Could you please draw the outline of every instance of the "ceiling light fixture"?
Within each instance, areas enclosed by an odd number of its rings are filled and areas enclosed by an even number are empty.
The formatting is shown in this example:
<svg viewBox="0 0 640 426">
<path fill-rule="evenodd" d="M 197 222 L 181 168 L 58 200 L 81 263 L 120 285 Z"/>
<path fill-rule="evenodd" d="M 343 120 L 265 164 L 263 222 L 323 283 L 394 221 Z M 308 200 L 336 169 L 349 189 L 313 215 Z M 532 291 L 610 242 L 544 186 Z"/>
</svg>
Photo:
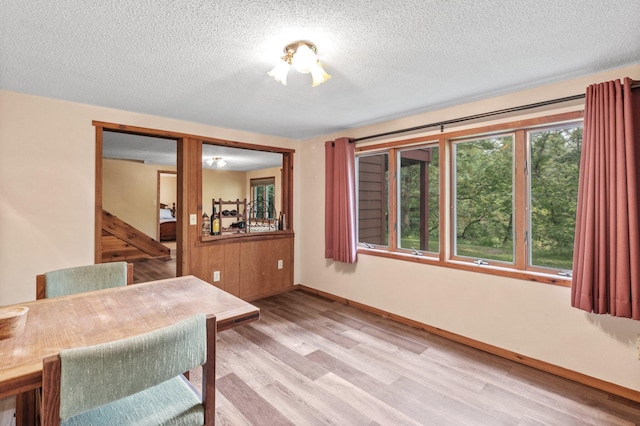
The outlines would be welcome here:
<svg viewBox="0 0 640 426">
<path fill-rule="evenodd" d="M 212 157 L 208 159 L 207 158 L 206 163 L 210 166 L 212 166 L 214 163 L 215 162 L 218 168 L 222 168 L 227 164 L 225 160 L 222 159 L 222 157 Z"/>
<path fill-rule="evenodd" d="M 267 74 L 285 86 L 288 73 L 291 66 L 301 73 L 311 73 L 312 79 L 312 86 L 314 87 L 325 82 L 331 77 L 322 67 L 319 62 L 317 55 L 317 50 L 316 45 L 308 41 L 296 41 L 286 46 L 283 50 L 285 55 L 281 57 L 281 61 Z"/>
</svg>

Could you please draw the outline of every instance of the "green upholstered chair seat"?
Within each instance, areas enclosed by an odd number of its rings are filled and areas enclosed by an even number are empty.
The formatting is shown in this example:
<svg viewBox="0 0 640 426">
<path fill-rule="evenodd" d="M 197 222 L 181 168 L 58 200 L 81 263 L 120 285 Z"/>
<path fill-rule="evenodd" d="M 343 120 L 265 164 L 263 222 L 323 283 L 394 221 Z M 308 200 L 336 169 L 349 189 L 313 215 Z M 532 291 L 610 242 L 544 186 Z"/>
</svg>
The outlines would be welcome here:
<svg viewBox="0 0 640 426">
<path fill-rule="evenodd" d="M 171 425 L 204 425 L 204 408 L 197 396 L 181 375 L 167 381 L 127 397 L 69 418 L 60 425 L 78 426 L 101 425 L 107 426 L 111 425 L 115 426 L 130 425 L 146 426 Z"/>
</svg>

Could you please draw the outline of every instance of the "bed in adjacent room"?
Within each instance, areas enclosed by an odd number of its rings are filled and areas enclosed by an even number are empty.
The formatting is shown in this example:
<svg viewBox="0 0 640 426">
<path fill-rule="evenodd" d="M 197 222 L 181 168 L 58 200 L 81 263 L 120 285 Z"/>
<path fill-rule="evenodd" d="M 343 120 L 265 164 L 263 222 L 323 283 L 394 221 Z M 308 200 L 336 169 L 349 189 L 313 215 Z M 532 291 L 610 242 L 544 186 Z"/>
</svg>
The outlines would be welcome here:
<svg viewBox="0 0 640 426">
<path fill-rule="evenodd" d="M 160 235 L 159 241 L 176 241 L 176 228 L 175 207 L 175 203 L 173 203 L 173 207 L 169 208 L 168 204 L 161 203 L 159 211 Z"/>
</svg>

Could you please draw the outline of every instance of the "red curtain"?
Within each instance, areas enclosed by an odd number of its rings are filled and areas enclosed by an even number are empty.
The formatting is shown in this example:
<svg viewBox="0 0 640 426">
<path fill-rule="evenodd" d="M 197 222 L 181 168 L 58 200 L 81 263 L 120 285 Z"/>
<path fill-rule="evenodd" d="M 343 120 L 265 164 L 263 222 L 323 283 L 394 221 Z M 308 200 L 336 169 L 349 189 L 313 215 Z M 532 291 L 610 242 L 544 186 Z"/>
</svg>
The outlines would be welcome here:
<svg viewBox="0 0 640 426">
<path fill-rule="evenodd" d="M 353 263 L 357 262 L 356 207 L 356 201 L 355 190 L 356 186 L 355 165 L 355 144 L 351 142 L 349 138 L 341 138 L 325 143 L 325 258 L 330 258 L 340 262 Z"/>
<path fill-rule="evenodd" d="M 640 320 L 640 264 L 639 199 L 640 179 L 638 175 L 640 164 L 640 92 L 632 92 L 633 81 L 627 78 L 623 85 L 619 80 L 589 86 L 586 93 L 584 125 L 573 263 L 572 306 L 591 312 Z"/>
</svg>

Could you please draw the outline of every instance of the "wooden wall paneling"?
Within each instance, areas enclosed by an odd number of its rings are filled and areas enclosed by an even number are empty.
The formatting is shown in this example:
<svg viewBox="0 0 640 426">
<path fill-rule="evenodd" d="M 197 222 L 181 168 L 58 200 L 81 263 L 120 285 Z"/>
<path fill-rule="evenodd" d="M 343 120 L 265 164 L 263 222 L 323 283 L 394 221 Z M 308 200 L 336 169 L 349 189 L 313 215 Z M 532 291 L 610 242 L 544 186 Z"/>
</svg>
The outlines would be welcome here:
<svg viewBox="0 0 640 426">
<path fill-rule="evenodd" d="M 178 169 L 178 192 L 177 196 L 178 202 L 177 210 L 181 211 L 182 225 L 178 227 L 183 230 L 177 234 L 177 250 L 183 252 L 183 258 L 181 264 L 177 264 L 177 276 L 186 275 L 195 275 L 204 280 L 209 280 L 204 269 L 207 264 L 207 249 L 198 245 L 201 233 L 201 226 L 189 224 L 191 214 L 198 216 L 201 187 L 202 174 L 201 165 L 202 146 L 200 140 L 186 138 L 179 141 L 178 158 L 182 170 Z"/>
<path fill-rule="evenodd" d="M 240 282 L 241 272 L 240 268 L 241 250 L 241 243 L 237 242 L 225 244 L 224 255 L 224 265 L 221 280 L 224 284 L 223 289 L 227 292 L 239 297 L 240 297 Z"/>
<path fill-rule="evenodd" d="M 282 210 L 286 216 L 286 229 L 293 230 L 294 224 L 293 219 L 293 162 L 294 152 L 283 153 L 283 160 L 282 179 L 281 183 L 282 187 L 282 204 L 283 202 Z"/>
<path fill-rule="evenodd" d="M 266 289 L 272 288 L 273 284 L 264 282 L 266 273 L 265 268 L 268 262 L 266 258 L 271 256 L 266 250 L 267 248 L 265 244 L 259 244 L 262 242 L 246 242 L 241 244 L 241 249 L 240 268 L 242 272 L 242 277 L 240 283 L 240 298 L 246 298 Z"/>
<path fill-rule="evenodd" d="M 102 189 L 102 168 L 103 134 L 103 128 L 98 126 L 95 129 L 96 148 L 95 153 L 95 205 L 94 218 L 95 222 L 94 227 L 94 263 L 98 264 L 102 262 Z"/>
<path fill-rule="evenodd" d="M 196 275 L 199 277 L 221 289 L 226 291 L 225 286 L 225 282 L 227 278 L 227 272 L 225 269 L 225 259 L 226 245 L 222 244 L 217 244 L 206 247 L 197 247 L 198 251 L 206 252 L 206 262 L 202 262 L 202 264 L 206 265 L 206 270 L 199 270 L 202 275 Z M 220 271 L 221 277 L 220 281 L 214 283 L 214 271 Z"/>
</svg>

